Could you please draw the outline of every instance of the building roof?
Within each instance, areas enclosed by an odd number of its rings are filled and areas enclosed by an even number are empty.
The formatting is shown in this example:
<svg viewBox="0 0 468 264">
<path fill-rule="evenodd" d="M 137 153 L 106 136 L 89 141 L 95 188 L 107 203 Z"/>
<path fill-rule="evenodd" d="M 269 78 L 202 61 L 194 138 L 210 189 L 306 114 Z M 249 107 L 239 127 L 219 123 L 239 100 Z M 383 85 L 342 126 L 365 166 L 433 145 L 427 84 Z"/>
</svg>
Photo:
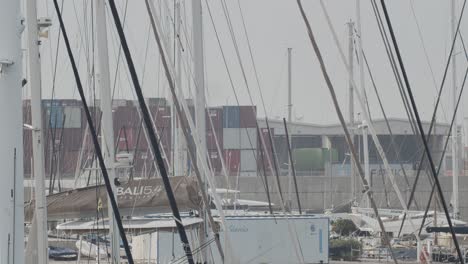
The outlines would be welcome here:
<svg viewBox="0 0 468 264">
<path fill-rule="evenodd" d="M 343 135 L 344 132 L 340 124 L 331 124 L 327 125 L 299 122 L 291 122 L 288 128 L 290 134 L 299 135 L 315 135 L 319 136 L 324 135 Z M 408 120 L 401 118 L 390 118 L 388 119 L 393 135 L 410 135 L 414 134 L 410 123 Z M 386 124 L 385 119 L 374 119 L 372 123 L 378 135 L 390 135 Z M 274 128 L 274 135 L 285 135 L 283 120 L 269 120 L 270 128 Z M 435 129 L 435 135 L 448 135 L 449 124 L 441 123 L 437 123 Z M 266 124 L 264 118 L 258 118 L 257 120 L 260 128 L 265 128 Z M 431 123 L 427 121 L 423 121 L 423 127 L 426 134 Z"/>
</svg>

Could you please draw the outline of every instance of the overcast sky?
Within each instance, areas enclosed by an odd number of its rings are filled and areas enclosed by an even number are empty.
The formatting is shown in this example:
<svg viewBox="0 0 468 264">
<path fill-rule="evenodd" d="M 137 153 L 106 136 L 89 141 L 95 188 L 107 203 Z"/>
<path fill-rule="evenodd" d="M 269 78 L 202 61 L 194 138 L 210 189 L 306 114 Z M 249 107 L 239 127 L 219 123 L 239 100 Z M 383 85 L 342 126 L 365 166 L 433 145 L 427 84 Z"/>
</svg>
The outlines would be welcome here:
<svg viewBox="0 0 468 264">
<path fill-rule="evenodd" d="M 330 96 L 306 33 L 305 27 L 295 0 L 240 0 L 266 106 L 268 116 L 272 118 L 287 116 L 287 47 L 293 48 L 292 72 L 294 116 L 299 120 L 318 123 L 336 123 L 337 119 Z M 440 84 L 451 44 L 450 1 L 430 0 L 413 0 L 414 9 L 434 74 L 434 80 L 428 65 L 411 7 L 411 1 L 404 0 L 387 1 L 389 12 L 419 109 L 424 119 L 429 119 L 432 112 L 437 88 Z M 151 97 L 168 95 L 165 78 L 161 71 L 156 45 L 152 33 L 149 29 L 149 18 L 143 0 L 134 0 L 129 3 L 125 29 L 145 95 Z M 406 116 L 378 29 L 370 1 L 362 0 L 361 5 L 363 47 L 388 116 L 402 118 Z M 340 58 L 318 0 L 306 0 L 304 6 L 336 90 L 344 115 L 348 116 L 348 79 L 346 70 Z M 208 100 L 210 105 L 236 104 L 235 99 L 207 10 L 206 1 L 202 0 L 204 16 L 204 35 Z M 65 1 L 64 16 L 75 54 L 79 59 L 81 77 L 88 91 L 92 90 L 90 75 L 86 66 L 86 54 L 92 55 L 92 51 L 86 43 L 92 43 L 90 0 Z M 241 104 L 251 104 L 242 76 L 221 4 L 222 0 L 207 0 L 221 41 Z M 58 24 L 51 0 L 39 0 L 39 16 L 50 16 L 54 22 L 49 38 L 43 40 L 41 50 L 42 56 L 43 96 L 50 99 L 52 92 L 52 79 L 58 30 Z M 264 115 L 245 36 L 237 0 L 228 0 L 227 4 L 254 103 L 259 106 L 259 117 Z M 356 20 L 356 1 L 329 0 L 325 3 L 342 46 L 348 52 L 348 35 L 347 22 Z M 61 39 L 56 82 L 56 98 L 78 98 L 68 59 Z M 181 1 L 183 30 L 181 40 L 184 49 L 182 61 L 184 66 L 190 64 L 191 37 L 191 1 Z M 133 89 L 128 80 L 126 65 L 120 62 L 115 97 L 133 99 Z M 112 18 L 108 16 L 107 22 L 108 29 L 111 78 L 114 83 L 118 42 Z M 441 122 L 450 119 L 452 76 L 450 71 L 443 95 L 443 107 L 445 114 L 438 115 Z M 366 70 L 366 85 L 372 117 L 382 117 Z M 155 4 L 164 14 L 161 19 L 169 24 L 172 19 L 172 11 L 168 13 L 168 8 L 172 8 L 173 0 L 155 0 Z M 457 74 L 460 87 L 467 64 L 459 45 L 457 51 L 458 68 Z M 467 36 L 467 17 L 461 23 L 462 36 Z M 359 66 L 355 64 L 355 80 L 359 82 Z M 117 4 L 123 10 L 125 0 L 116 0 Z M 462 1 L 457 0 L 457 17 L 460 12 Z M 468 109 L 463 105 L 463 116 L 468 115 Z M 184 91 L 189 91 L 184 81 Z M 356 112 L 360 111 L 356 102 Z"/>
</svg>

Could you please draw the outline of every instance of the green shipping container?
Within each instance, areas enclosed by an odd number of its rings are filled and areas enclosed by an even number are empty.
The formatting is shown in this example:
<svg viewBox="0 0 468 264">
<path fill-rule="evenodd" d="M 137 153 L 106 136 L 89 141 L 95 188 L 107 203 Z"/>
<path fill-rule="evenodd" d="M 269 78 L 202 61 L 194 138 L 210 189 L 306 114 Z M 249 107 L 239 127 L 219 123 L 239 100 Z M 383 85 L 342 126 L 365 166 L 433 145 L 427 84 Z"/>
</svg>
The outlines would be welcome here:
<svg viewBox="0 0 468 264">
<path fill-rule="evenodd" d="M 338 153 L 336 149 L 330 149 L 332 150 L 327 149 L 317 148 L 300 148 L 293 150 L 293 155 L 295 163 L 295 167 L 296 171 L 306 171 L 319 170 L 323 170 L 326 162 L 328 162 L 331 158 L 334 163 L 338 160 Z"/>
</svg>

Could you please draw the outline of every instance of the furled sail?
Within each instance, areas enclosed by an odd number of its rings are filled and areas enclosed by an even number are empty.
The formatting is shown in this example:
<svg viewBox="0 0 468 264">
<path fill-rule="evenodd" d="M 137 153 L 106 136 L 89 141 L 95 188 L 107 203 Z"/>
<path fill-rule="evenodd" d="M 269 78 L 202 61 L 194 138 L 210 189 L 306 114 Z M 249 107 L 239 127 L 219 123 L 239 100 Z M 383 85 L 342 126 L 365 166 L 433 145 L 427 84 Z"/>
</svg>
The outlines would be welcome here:
<svg viewBox="0 0 468 264">
<path fill-rule="evenodd" d="M 95 217 L 99 209 L 99 217 L 107 216 L 107 193 L 104 185 L 94 186 L 70 190 L 47 196 L 47 205 L 48 219 L 52 220 Z M 131 180 L 126 183 L 116 187 L 116 191 L 120 214 L 123 216 L 139 216 L 152 213 L 159 213 L 170 212 L 170 206 L 162 182 L 160 178 Z M 178 176 L 169 178 L 172 186 L 179 210 L 187 210 L 200 208 L 201 198 L 199 194 L 196 179 L 190 177 Z M 34 208 L 34 201 L 25 205 L 25 219 L 31 221 Z"/>
</svg>

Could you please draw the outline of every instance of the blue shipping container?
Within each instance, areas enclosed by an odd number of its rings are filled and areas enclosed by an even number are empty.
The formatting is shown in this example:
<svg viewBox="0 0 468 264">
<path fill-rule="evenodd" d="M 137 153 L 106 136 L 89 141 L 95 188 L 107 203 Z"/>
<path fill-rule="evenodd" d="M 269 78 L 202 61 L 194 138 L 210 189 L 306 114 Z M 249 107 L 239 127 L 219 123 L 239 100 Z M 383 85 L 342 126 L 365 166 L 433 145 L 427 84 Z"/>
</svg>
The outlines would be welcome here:
<svg viewBox="0 0 468 264">
<path fill-rule="evenodd" d="M 223 127 L 226 128 L 239 128 L 240 126 L 240 110 L 238 106 L 223 106 Z"/>
</svg>

